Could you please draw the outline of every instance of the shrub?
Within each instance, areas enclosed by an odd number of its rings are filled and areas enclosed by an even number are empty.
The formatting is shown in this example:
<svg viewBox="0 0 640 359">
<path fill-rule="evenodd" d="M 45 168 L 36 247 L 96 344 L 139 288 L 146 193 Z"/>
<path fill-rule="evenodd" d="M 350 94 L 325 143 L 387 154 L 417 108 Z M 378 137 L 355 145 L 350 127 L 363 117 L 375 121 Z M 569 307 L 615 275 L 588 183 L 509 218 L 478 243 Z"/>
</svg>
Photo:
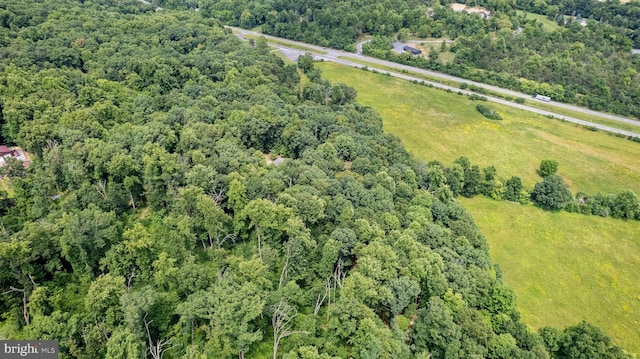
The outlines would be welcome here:
<svg viewBox="0 0 640 359">
<path fill-rule="evenodd" d="M 502 117 L 494 110 L 487 106 L 481 104 L 477 104 L 476 108 L 483 116 L 489 119 L 496 120 L 502 120 Z"/>
<path fill-rule="evenodd" d="M 473 101 L 479 100 L 482 101 L 487 101 L 487 99 L 486 97 L 475 94 L 472 94 L 468 97 Z"/>
<path fill-rule="evenodd" d="M 542 160 L 540 166 L 539 170 L 539 174 L 544 178 L 557 173 L 559 167 L 559 163 L 555 160 Z"/>
</svg>

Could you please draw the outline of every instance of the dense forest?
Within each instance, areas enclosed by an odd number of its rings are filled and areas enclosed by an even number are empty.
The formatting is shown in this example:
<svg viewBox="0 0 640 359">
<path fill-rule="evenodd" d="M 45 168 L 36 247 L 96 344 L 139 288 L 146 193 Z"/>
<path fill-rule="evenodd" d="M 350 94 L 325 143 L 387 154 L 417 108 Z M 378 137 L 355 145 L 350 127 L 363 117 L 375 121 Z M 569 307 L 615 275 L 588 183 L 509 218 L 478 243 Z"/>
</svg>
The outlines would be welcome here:
<svg viewBox="0 0 640 359">
<path fill-rule="evenodd" d="M 260 25 L 264 33 L 331 47 L 353 51 L 358 37 L 364 34 L 383 37 L 382 46 L 368 51 L 370 55 L 443 72 L 532 94 L 538 93 L 549 96 L 556 100 L 580 104 L 599 111 L 609 111 L 640 118 L 640 55 L 631 55 L 632 47 L 640 48 L 640 4 L 633 2 L 622 5 L 617 2 L 600 2 L 593 0 L 523 1 L 469 0 L 462 3 L 484 6 L 493 13 L 489 20 L 464 12 L 456 13 L 445 2 L 405 0 L 311 1 L 230 1 L 177 1 L 155 1 L 163 6 L 193 9 L 197 7 L 204 16 L 218 19 L 227 24 L 250 28 Z M 450 51 L 455 52 L 455 59 L 450 62 L 407 55 L 399 56 L 391 51 L 391 39 L 398 34 L 411 34 L 420 38 L 435 37 L 448 37 L 457 41 Z M 562 25 L 553 31 L 546 30 L 535 19 L 516 13 L 515 8 L 543 14 Z M 575 20 L 576 17 L 590 18 L 585 27 Z"/>
<path fill-rule="evenodd" d="M 585 322 L 563 329 L 544 327 L 537 334 L 520 322 L 513 291 L 502 283 L 500 269 L 489 260 L 486 241 L 467 212 L 452 198 L 433 186 L 440 172 L 414 162 L 396 138 L 383 132 L 380 115 L 355 103 L 355 91 L 347 86 L 327 83 L 321 76 L 308 76 L 271 53 L 264 40 L 244 45 L 216 21 L 192 11 L 155 11 L 134 1 L 25 0 L 0 3 L 0 95 L 2 143 L 21 146 L 33 155 L 31 167 L 6 172 L 11 190 L 0 195 L 0 337 L 14 339 L 60 340 L 61 358 L 351 358 L 629 358 L 600 329 Z"/>
</svg>

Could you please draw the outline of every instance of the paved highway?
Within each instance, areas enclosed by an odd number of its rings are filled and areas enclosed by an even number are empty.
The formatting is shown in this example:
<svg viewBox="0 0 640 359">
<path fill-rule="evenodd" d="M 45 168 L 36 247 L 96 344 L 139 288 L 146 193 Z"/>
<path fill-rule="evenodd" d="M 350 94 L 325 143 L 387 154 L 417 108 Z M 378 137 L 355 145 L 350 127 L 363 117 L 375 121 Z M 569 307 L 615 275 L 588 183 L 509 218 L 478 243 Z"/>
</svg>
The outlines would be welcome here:
<svg viewBox="0 0 640 359">
<path fill-rule="evenodd" d="M 381 65 L 387 67 L 418 73 L 460 83 L 468 83 L 498 93 L 513 97 L 532 98 L 529 95 L 493 86 L 467 80 L 457 77 L 436 72 L 417 68 L 358 54 L 333 49 L 325 48 L 301 42 L 271 36 L 240 28 L 230 27 L 241 39 L 247 36 L 263 36 L 268 40 L 274 40 L 279 43 L 269 43 L 270 46 L 281 51 L 286 56 L 295 61 L 297 57 L 307 52 L 283 45 L 287 43 L 293 46 L 301 46 L 317 52 L 312 52 L 315 59 L 335 62 L 348 66 L 359 68 L 366 67 L 348 59 L 353 59 Z M 485 96 L 490 101 L 532 112 L 547 116 L 551 116 L 575 123 L 614 133 L 640 138 L 640 133 L 631 132 L 610 127 L 547 111 L 489 96 Z M 550 105 L 625 123 L 640 126 L 640 121 L 600 112 L 562 103 L 551 101 Z M 451 90 L 469 95 L 473 92 L 435 82 L 428 81 L 404 74 L 368 67 L 369 69 L 384 73 L 388 73 L 395 77 L 413 81 L 429 83 L 438 88 Z"/>
</svg>

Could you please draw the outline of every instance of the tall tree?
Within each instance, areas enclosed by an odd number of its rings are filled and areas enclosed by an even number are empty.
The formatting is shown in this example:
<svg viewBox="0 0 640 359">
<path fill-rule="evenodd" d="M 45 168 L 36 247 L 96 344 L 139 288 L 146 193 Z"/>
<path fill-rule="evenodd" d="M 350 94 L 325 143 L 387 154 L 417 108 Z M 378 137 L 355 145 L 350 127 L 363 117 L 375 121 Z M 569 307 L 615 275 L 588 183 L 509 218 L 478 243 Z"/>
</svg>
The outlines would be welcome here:
<svg viewBox="0 0 640 359">
<path fill-rule="evenodd" d="M 264 199 L 250 201 L 236 218 L 236 228 L 242 228 L 242 223 L 237 221 L 249 219 L 249 227 L 255 230 L 260 258 L 262 259 L 262 237 L 265 233 L 274 239 L 281 237 L 287 218 L 291 216 L 291 210 L 282 205 L 278 205 Z M 272 232 L 265 232 L 270 229 Z"/>
<path fill-rule="evenodd" d="M 556 210 L 563 208 L 566 204 L 572 200 L 572 195 L 568 186 L 560 176 L 556 175 L 550 175 L 545 177 L 543 181 L 536 184 L 531 194 L 531 198 L 536 204 L 545 209 Z"/>
</svg>

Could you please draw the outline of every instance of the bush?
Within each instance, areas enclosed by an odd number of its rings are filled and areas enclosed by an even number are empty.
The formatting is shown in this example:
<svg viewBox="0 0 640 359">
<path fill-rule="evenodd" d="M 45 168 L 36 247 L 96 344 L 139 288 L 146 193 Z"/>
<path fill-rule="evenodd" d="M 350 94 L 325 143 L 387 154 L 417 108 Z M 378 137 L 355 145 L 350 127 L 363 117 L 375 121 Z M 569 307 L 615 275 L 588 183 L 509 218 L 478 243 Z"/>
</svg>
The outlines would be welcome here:
<svg viewBox="0 0 640 359">
<path fill-rule="evenodd" d="M 526 100 L 524 99 L 526 98 L 521 98 L 519 97 L 514 100 L 514 101 L 520 104 L 524 104 Z"/>
<path fill-rule="evenodd" d="M 542 160 L 540 165 L 539 172 L 539 173 L 543 178 L 557 173 L 559 167 L 559 163 L 555 160 Z"/>
<path fill-rule="evenodd" d="M 496 120 L 502 120 L 502 117 L 494 110 L 487 106 L 481 104 L 477 104 L 476 108 L 483 116 L 489 119 Z"/>
<path fill-rule="evenodd" d="M 468 97 L 473 101 L 479 100 L 482 101 L 487 101 L 487 99 L 486 97 L 475 94 L 472 94 Z"/>
<path fill-rule="evenodd" d="M 483 88 L 478 86 L 472 85 L 470 85 L 469 88 L 472 91 L 483 94 L 485 94 L 488 92 Z"/>
</svg>

